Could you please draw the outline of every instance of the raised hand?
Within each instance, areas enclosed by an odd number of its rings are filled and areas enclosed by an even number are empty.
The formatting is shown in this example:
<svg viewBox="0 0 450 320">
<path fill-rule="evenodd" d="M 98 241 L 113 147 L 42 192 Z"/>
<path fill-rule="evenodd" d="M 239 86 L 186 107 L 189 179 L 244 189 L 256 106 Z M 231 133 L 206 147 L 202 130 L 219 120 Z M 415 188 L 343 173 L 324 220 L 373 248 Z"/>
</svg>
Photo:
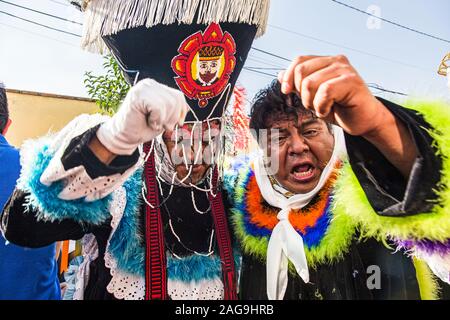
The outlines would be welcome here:
<svg viewBox="0 0 450 320">
<path fill-rule="evenodd" d="M 130 155 L 135 151 L 138 145 L 144 142 L 150 141 L 165 130 L 172 130 L 177 124 L 182 125 L 189 108 L 182 92 L 159 83 L 151 79 L 144 79 L 131 88 L 123 102 L 118 112 L 109 120 L 102 125 L 97 132 L 98 139 L 102 145 L 112 153 L 118 155 Z"/>
<path fill-rule="evenodd" d="M 377 99 L 373 96 L 364 82 L 345 56 L 339 55 L 337 56 L 300 56 L 295 59 L 286 71 L 280 73 L 278 79 L 281 84 L 281 89 L 284 94 L 295 92 L 301 99 L 304 106 L 312 111 L 319 117 L 340 127 L 350 135 L 362 136 L 380 150 L 391 163 L 407 178 L 418 154 L 410 133 L 403 122 L 397 118 Z"/>
<path fill-rule="evenodd" d="M 371 93 L 363 80 L 349 62 L 345 56 L 340 55 L 336 56 L 300 56 L 293 60 L 288 69 L 280 74 L 278 78 L 282 86 L 282 92 L 286 94 L 294 92 L 300 96 L 305 107 L 313 111 L 319 117 L 329 122 L 339 125 L 348 133 L 354 135 L 363 135 L 368 134 L 379 127 L 387 110 Z"/>
</svg>

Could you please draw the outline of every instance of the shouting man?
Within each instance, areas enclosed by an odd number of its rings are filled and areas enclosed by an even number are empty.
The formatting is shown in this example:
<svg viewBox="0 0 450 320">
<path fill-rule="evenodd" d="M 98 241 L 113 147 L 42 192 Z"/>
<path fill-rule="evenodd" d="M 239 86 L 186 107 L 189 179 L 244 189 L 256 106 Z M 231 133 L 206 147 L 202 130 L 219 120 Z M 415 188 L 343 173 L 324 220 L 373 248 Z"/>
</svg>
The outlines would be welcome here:
<svg viewBox="0 0 450 320">
<path fill-rule="evenodd" d="M 428 267 L 443 281 L 442 286 L 448 291 L 450 263 L 450 224 L 448 180 L 450 175 L 446 153 L 449 147 L 450 131 L 444 124 L 450 121 L 449 107 L 430 104 L 415 105 L 407 109 L 385 100 L 374 97 L 345 56 L 301 56 L 294 60 L 288 69 L 274 82 L 255 97 L 251 112 L 250 126 L 263 152 L 250 164 L 234 165 L 235 171 L 227 177 L 227 187 L 233 203 L 232 215 L 236 236 L 241 245 L 243 256 L 240 292 L 243 299 L 434 299 L 439 291 Z M 386 243 L 402 252 L 393 255 Z M 414 258 L 404 255 L 405 249 Z"/>
</svg>

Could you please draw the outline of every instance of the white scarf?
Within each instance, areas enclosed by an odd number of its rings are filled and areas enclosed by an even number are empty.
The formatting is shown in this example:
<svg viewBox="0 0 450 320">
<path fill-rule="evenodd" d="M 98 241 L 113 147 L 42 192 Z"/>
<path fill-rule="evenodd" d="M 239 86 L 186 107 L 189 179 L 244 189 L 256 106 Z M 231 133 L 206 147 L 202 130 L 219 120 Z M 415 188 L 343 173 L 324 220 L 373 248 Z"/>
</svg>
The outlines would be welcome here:
<svg viewBox="0 0 450 320">
<path fill-rule="evenodd" d="M 254 167 L 256 180 L 259 188 L 263 197 L 270 205 L 281 209 L 277 216 L 279 221 L 273 230 L 269 242 L 267 252 L 266 279 L 267 277 L 267 295 L 270 300 L 279 300 L 283 299 L 287 287 L 288 279 L 288 261 L 292 262 L 297 272 L 306 284 L 309 282 L 309 272 L 302 238 L 295 230 L 289 221 L 289 214 L 292 209 L 299 209 L 305 207 L 320 190 L 324 186 L 333 170 L 335 165 L 346 153 L 345 143 L 343 130 L 339 127 L 333 125 L 334 147 L 330 160 L 322 172 L 317 186 L 309 192 L 304 194 L 297 194 L 289 198 L 287 198 L 273 188 L 261 156 L 256 158 Z"/>
</svg>

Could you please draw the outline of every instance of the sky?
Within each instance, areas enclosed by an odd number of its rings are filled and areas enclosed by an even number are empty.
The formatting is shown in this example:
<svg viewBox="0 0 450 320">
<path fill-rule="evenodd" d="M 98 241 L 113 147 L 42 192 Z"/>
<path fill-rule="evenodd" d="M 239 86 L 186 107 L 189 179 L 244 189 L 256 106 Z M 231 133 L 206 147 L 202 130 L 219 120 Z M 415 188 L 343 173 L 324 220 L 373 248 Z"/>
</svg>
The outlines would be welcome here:
<svg viewBox="0 0 450 320">
<path fill-rule="evenodd" d="M 412 29 L 446 40 L 442 41 L 375 19 L 330 0 L 272 0 L 266 34 L 256 40 L 252 46 L 290 60 L 299 55 L 331 55 L 344 54 L 367 83 L 375 84 L 389 90 L 406 94 L 410 97 L 445 100 L 450 102 L 450 91 L 446 86 L 446 79 L 436 73 L 442 57 L 450 51 L 450 0 L 339 0 L 363 11 L 367 11 Z M 89 96 L 83 84 L 84 72 L 92 71 L 96 74 L 103 74 L 102 56 L 82 51 L 79 47 L 79 37 L 65 34 L 23 21 L 0 12 L 0 80 L 9 88 L 84 97 Z M 247 97 L 251 100 L 258 90 L 270 83 L 279 70 L 289 65 L 288 61 L 256 51 L 251 50 L 246 64 L 247 68 L 266 68 L 257 70 L 270 75 L 265 75 L 244 69 L 239 78 L 239 83 L 247 90 Z M 63 0 L 7 0 L 10 2 L 74 21 L 82 22 L 83 14 Z M 60 20 L 12 6 L 0 0 L 1 11 L 75 34 L 81 34 L 82 29 L 80 25 Z M 403 95 L 387 94 L 374 90 L 375 94 L 402 102 Z"/>
</svg>

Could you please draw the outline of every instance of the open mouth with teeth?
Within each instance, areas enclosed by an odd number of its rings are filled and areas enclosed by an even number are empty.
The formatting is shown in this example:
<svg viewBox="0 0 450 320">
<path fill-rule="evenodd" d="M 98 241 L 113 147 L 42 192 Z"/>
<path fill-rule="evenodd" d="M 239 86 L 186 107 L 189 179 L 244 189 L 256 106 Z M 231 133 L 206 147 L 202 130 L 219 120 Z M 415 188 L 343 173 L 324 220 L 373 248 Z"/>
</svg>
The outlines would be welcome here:
<svg viewBox="0 0 450 320">
<path fill-rule="evenodd" d="M 314 176 L 315 171 L 315 167 L 310 164 L 304 164 L 300 165 L 294 166 L 291 172 L 293 179 L 299 182 L 307 182 L 311 180 Z"/>
</svg>

